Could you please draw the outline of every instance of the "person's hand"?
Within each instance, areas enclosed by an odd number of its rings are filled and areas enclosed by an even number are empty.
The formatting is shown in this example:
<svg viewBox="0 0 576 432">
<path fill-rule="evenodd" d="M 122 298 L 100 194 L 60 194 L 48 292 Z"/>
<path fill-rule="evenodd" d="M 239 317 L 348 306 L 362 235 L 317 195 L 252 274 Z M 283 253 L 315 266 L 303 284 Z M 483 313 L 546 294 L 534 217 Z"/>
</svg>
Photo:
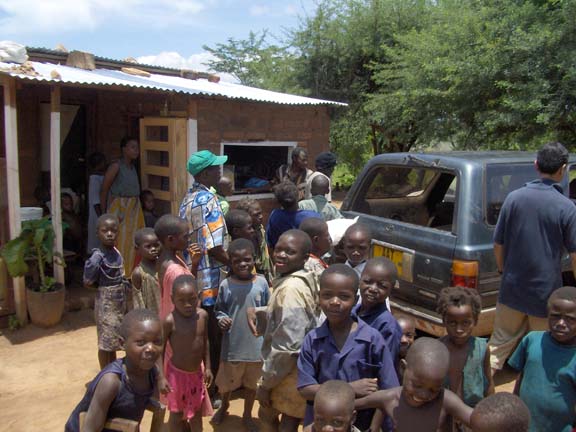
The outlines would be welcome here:
<svg viewBox="0 0 576 432">
<path fill-rule="evenodd" d="M 271 391 L 261 386 L 258 386 L 256 392 L 256 398 L 260 404 L 262 406 L 266 407 L 270 407 L 271 405 L 270 392 Z"/>
<path fill-rule="evenodd" d="M 368 395 L 378 390 L 378 382 L 377 378 L 366 378 L 355 381 L 349 383 L 355 391 L 356 397 L 363 397 Z"/>
<path fill-rule="evenodd" d="M 253 335 L 256 337 L 260 336 L 257 329 L 257 320 L 256 309 L 253 307 L 248 307 L 246 310 L 248 325 Z"/>
<path fill-rule="evenodd" d="M 225 332 L 226 331 L 227 331 L 231 328 L 232 320 L 230 317 L 223 317 L 218 320 L 218 325 L 221 330 Z"/>
<path fill-rule="evenodd" d="M 158 386 L 160 393 L 164 394 L 165 395 L 173 391 L 170 385 L 167 380 L 163 377 L 162 377 L 158 379 Z"/>
<path fill-rule="evenodd" d="M 206 369 L 204 372 L 204 381 L 206 388 L 209 388 L 211 386 L 214 379 L 211 369 Z"/>
<path fill-rule="evenodd" d="M 198 244 L 197 243 L 193 243 L 189 245 L 188 250 L 192 266 L 193 266 L 197 265 L 202 257 L 202 250 Z"/>
</svg>

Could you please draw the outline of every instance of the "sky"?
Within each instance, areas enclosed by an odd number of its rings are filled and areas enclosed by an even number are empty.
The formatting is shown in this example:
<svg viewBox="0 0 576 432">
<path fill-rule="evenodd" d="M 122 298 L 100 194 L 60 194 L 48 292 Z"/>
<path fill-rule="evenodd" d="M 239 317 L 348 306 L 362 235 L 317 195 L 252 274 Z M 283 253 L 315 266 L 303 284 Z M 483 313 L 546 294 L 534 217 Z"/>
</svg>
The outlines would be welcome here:
<svg viewBox="0 0 576 432">
<path fill-rule="evenodd" d="M 59 43 L 69 50 L 78 50 L 113 59 L 135 58 L 142 63 L 204 71 L 208 69 L 203 64 L 211 55 L 202 49 L 203 44 L 214 48 L 217 43 L 225 43 L 229 38 L 246 39 L 250 31 L 259 32 L 265 29 L 272 35 L 282 36 L 286 28 L 296 28 L 300 18 L 314 11 L 314 0 L 55 0 L 0 0 L 0 40 L 10 40 L 27 46 L 54 49 Z"/>
</svg>

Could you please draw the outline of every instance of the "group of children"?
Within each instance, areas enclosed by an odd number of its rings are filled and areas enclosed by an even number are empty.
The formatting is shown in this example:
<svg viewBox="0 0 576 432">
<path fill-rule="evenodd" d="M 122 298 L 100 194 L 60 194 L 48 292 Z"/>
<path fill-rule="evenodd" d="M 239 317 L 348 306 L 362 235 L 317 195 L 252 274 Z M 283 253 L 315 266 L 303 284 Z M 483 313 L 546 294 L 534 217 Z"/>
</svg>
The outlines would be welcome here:
<svg viewBox="0 0 576 432">
<path fill-rule="evenodd" d="M 319 432 L 367 430 L 402 431 L 570 431 L 575 418 L 576 394 L 576 287 L 563 287 L 554 292 L 549 301 L 549 332 L 534 332 L 525 337 L 508 363 L 521 374 L 514 395 L 494 392 L 486 340 L 471 336 L 481 310 L 481 299 L 476 290 L 458 287 L 445 288 L 439 296 L 438 311 L 447 333 L 442 339 L 415 338 L 415 322 L 408 316 L 393 316 L 387 300 L 398 283 L 397 267 L 385 257 L 369 258 L 371 234 L 366 225 L 351 224 L 341 241 L 333 247 L 328 225 L 322 218 L 306 218 L 299 227 L 279 234 L 271 256 L 268 252 L 260 205 L 254 200 L 243 200 L 225 216 L 231 240 L 228 250 L 230 261 L 227 277 L 221 284 L 214 309 L 222 335 L 220 365 L 214 378 L 210 359 L 206 312 L 198 306 L 198 294 L 194 276 L 199 250 L 189 243 L 188 222 L 172 215 L 161 216 L 153 227 L 137 231 L 134 244 L 142 260 L 131 275 L 131 290 L 123 275 L 122 258 L 114 246 L 119 222 L 109 213 L 98 218 L 97 233 L 101 246 L 92 253 L 85 266 L 84 283 L 98 287 L 95 309 L 101 370 L 66 424 L 66 431 L 78 431 L 79 413 L 86 410 L 83 430 L 98 430 L 109 417 L 123 417 L 139 422 L 152 397 L 160 394 L 170 413 L 169 430 L 202 430 L 201 417 L 211 415 L 213 424 L 220 424 L 228 413 L 231 392 L 244 387 L 243 424 L 249 432 L 258 430 L 251 413 L 257 399 L 261 431 L 296 431 L 302 422 L 305 429 Z M 214 414 L 206 390 L 214 379 L 223 403 Z M 193 258 L 189 268 L 179 256 L 184 250 Z M 115 360 L 118 349 L 126 351 L 126 358 Z"/>
</svg>

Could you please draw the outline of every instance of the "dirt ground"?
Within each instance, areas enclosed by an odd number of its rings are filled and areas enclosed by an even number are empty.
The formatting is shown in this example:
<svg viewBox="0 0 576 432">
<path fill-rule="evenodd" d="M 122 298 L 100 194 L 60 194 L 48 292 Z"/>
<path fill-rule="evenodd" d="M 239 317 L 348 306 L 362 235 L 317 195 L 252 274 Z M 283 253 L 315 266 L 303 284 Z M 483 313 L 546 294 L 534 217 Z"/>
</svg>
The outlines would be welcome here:
<svg viewBox="0 0 576 432">
<path fill-rule="evenodd" d="M 16 331 L 4 330 L 0 337 L 0 431 L 22 432 L 43 431 L 61 431 L 70 413 L 85 392 L 85 386 L 98 372 L 96 336 L 92 310 L 86 310 L 66 313 L 59 325 L 50 329 L 41 329 L 31 325 Z M 232 401 L 230 415 L 215 431 L 228 432 L 237 432 L 243 430 L 241 419 L 243 401 L 237 397 Z M 511 373 L 505 373 L 497 377 L 498 391 L 512 391 Z M 149 430 L 151 415 L 146 413 L 141 429 L 144 432 Z M 205 417 L 204 422 L 204 430 L 209 432 L 215 430 Z M 257 404 L 252 414 L 257 415 Z"/>
</svg>

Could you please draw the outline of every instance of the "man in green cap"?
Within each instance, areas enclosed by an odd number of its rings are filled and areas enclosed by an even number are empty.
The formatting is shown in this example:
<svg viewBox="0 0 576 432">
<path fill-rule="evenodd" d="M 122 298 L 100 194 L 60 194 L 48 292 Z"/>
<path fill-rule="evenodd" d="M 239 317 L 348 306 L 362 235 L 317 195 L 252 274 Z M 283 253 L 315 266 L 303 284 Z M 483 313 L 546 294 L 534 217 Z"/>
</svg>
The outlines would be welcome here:
<svg viewBox="0 0 576 432">
<path fill-rule="evenodd" d="M 220 180 L 220 168 L 227 160 L 228 156 L 218 156 L 207 150 L 202 150 L 192 155 L 189 159 L 187 165 L 187 170 L 194 178 L 194 182 L 181 203 L 179 215 L 188 221 L 190 229 L 190 241 L 198 244 L 201 250 L 202 256 L 198 265 L 196 278 L 202 305 L 209 315 L 209 323 L 208 334 L 210 342 L 210 352 L 213 373 L 216 374 L 219 363 L 221 333 L 218 327 L 214 312 L 214 306 L 221 280 L 221 270 L 228 265 L 228 257 L 225 244 L 227 232 L 223 213 L 217 197 L 209 190 Z M 190 265 L 190 257 L 186 256 L 187 261 Z"/>
</svg>

